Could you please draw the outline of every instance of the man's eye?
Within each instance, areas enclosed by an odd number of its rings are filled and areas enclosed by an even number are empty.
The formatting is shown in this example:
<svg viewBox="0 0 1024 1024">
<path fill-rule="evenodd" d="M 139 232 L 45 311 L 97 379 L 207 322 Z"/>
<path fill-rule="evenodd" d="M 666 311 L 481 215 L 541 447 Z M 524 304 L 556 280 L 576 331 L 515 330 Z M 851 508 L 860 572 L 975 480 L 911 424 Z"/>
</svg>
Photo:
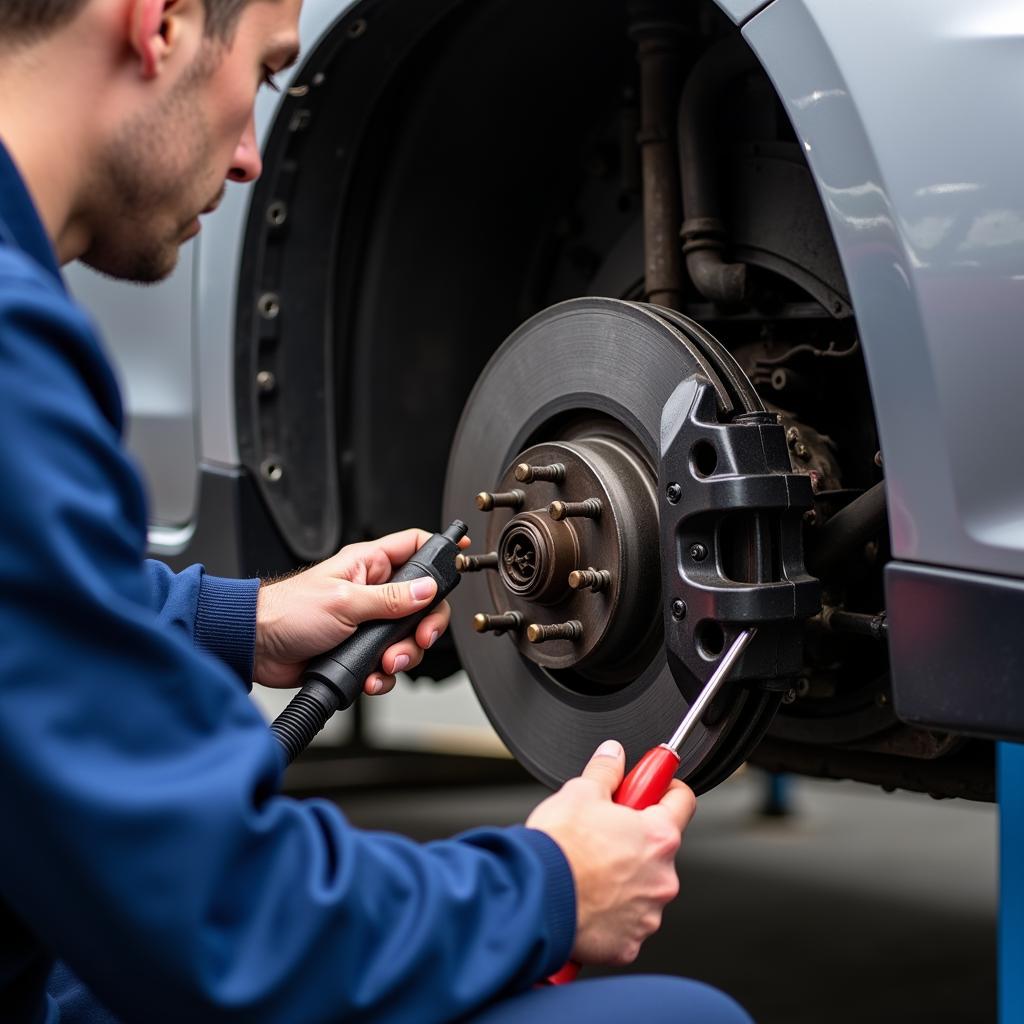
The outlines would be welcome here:
<svg viewBox="0 0 1024 1024">
<path fill-rule="evenodd" d="M 262 84 L 265 85 L 275 92 L 280 92 L 281 90 L 276 80 L 276 74 L 273 70 L 266 66 L 263 66 Z"/>
</svg>

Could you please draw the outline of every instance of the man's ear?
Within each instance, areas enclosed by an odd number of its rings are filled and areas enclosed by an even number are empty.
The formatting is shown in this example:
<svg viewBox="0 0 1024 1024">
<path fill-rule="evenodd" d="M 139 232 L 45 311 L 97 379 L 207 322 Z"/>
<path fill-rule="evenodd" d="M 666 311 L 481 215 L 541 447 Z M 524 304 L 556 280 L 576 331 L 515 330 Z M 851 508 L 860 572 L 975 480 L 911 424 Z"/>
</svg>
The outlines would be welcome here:
<svg viewBox="0 0 1024 1024">
<path fill-rule="evenodd" d="M 130 42 L 139 59 L 142 78 L 154 79 L 159 73 L 161 65 L 173 48 L 177 33 L 176 20 L 171 12 L 176 0 L 130 0 L 131 9 L 130 28 Z"/>
</svg>

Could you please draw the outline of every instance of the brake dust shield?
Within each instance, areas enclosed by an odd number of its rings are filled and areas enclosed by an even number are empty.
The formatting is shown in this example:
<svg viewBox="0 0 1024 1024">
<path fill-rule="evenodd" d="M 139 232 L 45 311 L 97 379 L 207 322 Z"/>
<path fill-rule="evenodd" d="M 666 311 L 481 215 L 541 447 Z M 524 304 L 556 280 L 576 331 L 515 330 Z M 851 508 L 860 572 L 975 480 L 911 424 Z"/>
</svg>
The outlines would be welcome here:
<svg viewBox="0 0 1024 1024">
<path fill-rule="evenodd" d="M 672 311 L 610 299 L 578 299 L 545 310 L 520 327 L 493 356 L 467 402 L 452 449 L 446 480 L 444 518 L 466 520 L 480 564 L 470 564 L 452 598 L 452 631 L 463 664 L 489 720 L 516 758 L 541 781 L 554 786 L 579 773 L 601 740 L 614 737 L 624 743 L 629 764 L 670 735 L 715 665 L 714 651 L 696 673 L 670 672 L 665 654 L 659 543 L 657 472 L 663 407 L 681 381 L 695 378 L 711 385 L 722 417 L 763 409 L 747 378 L 723 348 L 696 325 Z M 679 776 L 700 792 L 724 780 L 744 759 L 770 723 L 780 695 L 755 684 L 733 684 L 683 748 Z"/>
</svg>

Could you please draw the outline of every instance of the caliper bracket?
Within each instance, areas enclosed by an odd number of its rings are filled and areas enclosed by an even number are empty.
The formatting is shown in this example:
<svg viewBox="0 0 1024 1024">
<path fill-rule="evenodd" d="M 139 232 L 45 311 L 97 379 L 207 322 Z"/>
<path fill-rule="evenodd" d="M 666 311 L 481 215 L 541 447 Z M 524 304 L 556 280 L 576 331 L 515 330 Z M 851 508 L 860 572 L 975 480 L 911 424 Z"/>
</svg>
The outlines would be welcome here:
<svg viewBox="0 0 1024 1024">
<path fill-rule="evenodd" d="M 714 388 L 699 375 L 681 382 L 665 404 L 662 415 L 659 476 L 661 565 L 665 615 L 665 644 L 669 665 L 684 696 L 693 700 L 721 654 L 744 627 L 758 625 L 758 634 L 731 676 L 781 689 L 802 664 L 802 621 L 820 611 L 820 584 L 804 569 L 802 516 L 813 504 L 809 478 L 793 472 L 784 430 L 774 412 L 744 412 L 722 423 Z"/>
</svg>

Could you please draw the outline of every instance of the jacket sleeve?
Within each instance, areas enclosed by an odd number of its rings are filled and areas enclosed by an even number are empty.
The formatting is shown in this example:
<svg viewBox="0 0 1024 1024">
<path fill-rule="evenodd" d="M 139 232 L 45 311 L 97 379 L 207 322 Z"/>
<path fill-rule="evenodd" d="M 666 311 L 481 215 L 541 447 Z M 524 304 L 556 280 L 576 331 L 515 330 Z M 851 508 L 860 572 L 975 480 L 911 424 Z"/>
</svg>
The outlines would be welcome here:
<svg viewBox="0 0 1024 1024">
<path fill-rule="evenodd" d="M 158 620 L 167 627 L 178 629 L 198 647 L 223 661 L 247 686 L 251 686 L 256 623 L 256 604 L 260 581 L 256 579 L 236 580 L 207 575 L 202 565 L 195 565 L 175 575 L 165 563 L 155 560 L 146 560 L 145 571 L 149 582 L 151 605 L 157 613 Z"/>
<path fill-rule="evenodd" d="M 47 947 L 66 960 L 106 1005 L 129 1020 L 202 1022 L 441 1021 L 456 1019 L 496 997 L 525 988 L 565 961 L 574 938 L 575 900 L 571 874 L 562 852 L 546 835 L 523 828 L 484 828 L 451 840 L 421 846 L 399 836 L 358 831 L 327 801 L 298 802 L 278 795 L 283 763 L 275 741 L 230 670 L 160 620 L 144 568 L 145 512 L 138 480 L 122 453 L 117 428 L 101 413 L 92 379 L 100 360 L 89 324 L 75 308 L 38 285 L 26 284 L 0 302 L 0 434 L 5 440 L 9 499 L 0 508 L 0 817 L 12 831 L 0 846 L 0 894 Z"/>
</svg>

